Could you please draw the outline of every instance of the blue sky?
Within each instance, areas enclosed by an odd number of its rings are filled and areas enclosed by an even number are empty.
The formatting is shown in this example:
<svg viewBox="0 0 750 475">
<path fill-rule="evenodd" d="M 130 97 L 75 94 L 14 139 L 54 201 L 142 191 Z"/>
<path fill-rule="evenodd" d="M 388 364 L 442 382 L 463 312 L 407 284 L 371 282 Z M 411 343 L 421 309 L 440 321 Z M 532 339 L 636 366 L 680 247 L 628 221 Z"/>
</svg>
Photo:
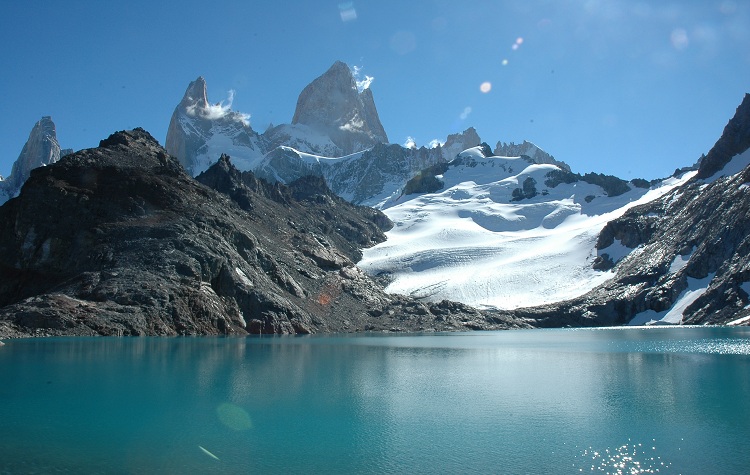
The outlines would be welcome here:
<svg viewBox="0 0 750 475">
<path fill-rule="evenodd" d="M 482 139 L 494 147 L 497 141 L 532 141 L 579 172 L 593 171 L 628 178 L 658 178 L 690 164 L 711 148 L 750 86 L 750 2 L 742 0 L 620 1 L 609 0 L 499 1 L 259 1 L 215 2 L 130 0 L 126 2 L 14 0 L 0 4 L 0 52 L 4 66 L 0 81 L 4 97 L 0 122 L 0 174 L 7 176 L 35 122 L 45 115 L 52 115 L 63 148 L 91 148 L 114 131 L 142 126 L 163 144 L 171 114 L 190 82 L 202 74 L 207 80 L 210 102 L 223 101 L 234 90 L 233 109 L 250 114 L 253 129 L 263 132 L 269 123 L 290 123 L 300 90 L 338 59 L 360 68 L 361 77 L 374 77 L 371 85 L 380 117 L 391 142 L 403 144 L 411 136 L 421 146 L 474 125 Z"/>
</svg>

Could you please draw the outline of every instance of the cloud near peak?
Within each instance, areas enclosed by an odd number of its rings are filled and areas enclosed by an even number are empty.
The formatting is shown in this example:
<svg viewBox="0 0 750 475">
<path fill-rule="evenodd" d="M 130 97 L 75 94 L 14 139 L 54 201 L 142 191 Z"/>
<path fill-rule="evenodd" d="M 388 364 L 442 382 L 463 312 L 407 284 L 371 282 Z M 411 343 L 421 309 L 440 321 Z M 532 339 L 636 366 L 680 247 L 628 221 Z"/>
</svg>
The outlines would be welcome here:
<svg viewBox="0 0 750 475">
<path fill-rule="evenodd" d="M 197 103 L 188 107 L 186 113 L 191 116 L 198 116 L 210 120 L 216 120 L 224 118 L 241 122 L 246 126 L 250 126 L 250 114 L 232 111 L 231 107 L 234 99 L 235 91 L 230 89 L 227 94 L 227 99 L 214 104 L 209 104 L 205 107 L 199 107 Z"/>
<path fill-rule="evenodd" d="M 368 89 L 374 80 L 373 76 L 364 75 L 364 79 L 360 79 L 362 67 L 356 65 L 352 67 L 352 73 L 355 79 L 357 88 L 360 93 L 366 89 Z"/>
</svg>

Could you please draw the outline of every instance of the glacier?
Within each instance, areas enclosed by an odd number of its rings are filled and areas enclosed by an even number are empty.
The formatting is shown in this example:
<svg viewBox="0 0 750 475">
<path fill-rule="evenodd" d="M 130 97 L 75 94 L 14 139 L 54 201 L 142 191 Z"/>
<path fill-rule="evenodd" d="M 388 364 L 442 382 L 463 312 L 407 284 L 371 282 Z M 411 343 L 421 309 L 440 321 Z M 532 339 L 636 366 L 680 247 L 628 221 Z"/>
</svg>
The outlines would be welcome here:
<svg viewBox="0 0 750 475">
<path fill-rule="evenodd" d="M 691 172 L 658 183 L 648 189 L 633 187 L 627 192 L 612 198 L 599 186 L 581 181 L 549 187 L 544 184 L 550 172 L 561 169 L 553 164 L 533 164 L 519 157 L 484 156 L 479 146 L 459 153 L 461 165 L 450 167 L 442 177 L 444 189 L 438 192 L 422 194 L 413 198 L 404 197 L 385 203 L 381 210 L 395 223 L 385 242 L 366 250 L 358 265 L 365 271 L 388 281 L 387 291 L 438 301 L 445 299 L 458 301 L 481 308 L 512 309 L 562 301 L 582 295 L 612 277 L 612 272 L 595 270 L 592 265 L 597 256 L 596 241 L 603 226 L 632 207 L 655 199 L 688 181 L 696 172 Z M 535 197 L 513 201 L 513 192 L 528 178 L 534 179 L 540 191 Z"/>
</svg>

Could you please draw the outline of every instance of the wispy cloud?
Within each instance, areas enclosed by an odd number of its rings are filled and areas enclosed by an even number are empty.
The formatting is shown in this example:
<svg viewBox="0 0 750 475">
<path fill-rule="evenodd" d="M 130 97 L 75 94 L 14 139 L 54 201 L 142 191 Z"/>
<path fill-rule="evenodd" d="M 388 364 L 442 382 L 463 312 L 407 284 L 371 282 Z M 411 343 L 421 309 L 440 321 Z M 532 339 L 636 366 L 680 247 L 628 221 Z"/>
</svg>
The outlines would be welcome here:
<svg viewBox="0 0 750 475">
<path fill-rule="evenodd" d="M 442 147 L 444 144 L 445 143 L 437 139 L 434 139 L 429 142 L 429 148 L 437 148 L 438 146 Z"/>
<path fill-rule="evenodd" d="M 355 79 L 357 88 L 360 93 L 364 90 L 369 88 L 371 84 L 374 80 L 374 77 L 366 75 L 365 74 L 364 79 L 360 79 L 362 67 L 356 65 L 352 67 L 352 73 Z"/>
<path fill-rule="evenodd" d="M 406 148 L 417 148 L 416 142 L 414 138 L 410 136 L 409 135 L 406 139 L 406 140 L 403 145 Z"/>
<path fill-rule="evenodd" d="M 198 104 L 193 104 L 187 108 L 187 114 L 191 116 L 198 116 L 205 119 L 214 120 L 225 118 L 241 122 L 246 126 L 250 126 L 250 115 L 248 114 L 232 111 L 231 107 L 234 99 L 235 91 L 229 89 L 227 99 L 214 104 L 209 104 L 205 107 L 198 107 Z"/>
</svg>

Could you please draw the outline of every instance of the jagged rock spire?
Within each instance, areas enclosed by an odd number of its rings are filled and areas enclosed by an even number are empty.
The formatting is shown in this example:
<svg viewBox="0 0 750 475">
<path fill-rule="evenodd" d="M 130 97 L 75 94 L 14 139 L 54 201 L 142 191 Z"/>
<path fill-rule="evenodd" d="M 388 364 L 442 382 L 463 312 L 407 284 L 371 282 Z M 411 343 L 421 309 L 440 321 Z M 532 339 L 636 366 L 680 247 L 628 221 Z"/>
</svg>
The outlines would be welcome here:
<svg viewBox="0 0 750 475">
<path fill-rule="evenodd" d="M 258 134 L 249 126 L 249 115 L 231 110 L 231 90 L 228 104 L 210 104 L 207 97 L 207 84 L 202 75 L 190 83 L 180 103 L 176 106 L 170 121 L 165 142 L 165 147 L 169 154 L 175 156 L 189 173 L 194 176 L 208 168 L 210 164 L 218 160 L 222 153 L 231 153 L 237 163 L 251 162 L 262 157 L 263 153 L 257 146 Z M 224 146 L 228 143 L 240 145 L 229 150 Z M 211 144 L 214 138 L 218 145 L 214 148 Z"/>
<path fill-rule="evenodd" d="M 58 161 L 61 156 L 61 149 L 57 139 L 55 125 L 50 116 L 43 116 L 34 126 L 18 158 L 14 164 L 10 176 L 2 184 L 2 189 L 4 193 L 0 193 L 0 201 L 5 201 L 6 198 L 16 196 L 34 168 L 49 165 Z"/>
<path fill-rule="evenodd" d="M 201 76 L 196 79 L 197 80 L 191 82 L 187 88 L 179 107 L 187 108 L 192 106 L 205 109 L 209 105 L 207 97 L 207 87 L 205 79 Z"/>
</svg>

